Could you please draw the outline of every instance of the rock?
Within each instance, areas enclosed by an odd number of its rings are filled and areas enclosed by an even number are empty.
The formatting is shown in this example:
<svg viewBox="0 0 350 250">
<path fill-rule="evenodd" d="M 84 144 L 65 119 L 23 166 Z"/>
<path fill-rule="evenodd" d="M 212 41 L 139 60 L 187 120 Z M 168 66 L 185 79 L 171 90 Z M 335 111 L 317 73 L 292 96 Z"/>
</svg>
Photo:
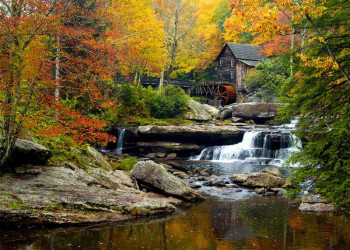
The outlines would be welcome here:
<svg viewBox="0 0 350 250">
<path fill-rule="evenodd" d="M 199 184 L 191 184 L 190 187 L 194 189 L 197 189 L 203 187 Z"/>
<path fill-rule="evenodd" d="M 256 193 L 261 194 L 265 194 L 266 193 L 266 189 L 264 188 L 256 188 L 255 191 Z"/>
<path fill-rule="evenodd" d="M 208 176 L 212 175 L 212 171 L 209 169 L 205 169 L 199 173 L 203 176 Z"/>
<path fill-rule="evenodd" d="M 106 160 L 103 155 L 94 148 L 89 146 L 87 149 L 87 153 L 92 156 L 99 166 L 99 167 L 103 167 L 109 170 L 113 169 L 112 168 L 108 162 Z"/>
<path fill-rule="evenodd" d="M 137 208 L 141 209 L 143 214 L 156 214 L 169 213 L 174 210 L 174 206 L 182 202 L 176 198 L 168 197 L 153 193 L 144 193 L 130 186 L 130 178 L 120 171 L 109 172 L 95 168 L 91 169 L 93 173 L 94 177 L 82 170 L 70 164 L 64 164 L 65 167 L 56 167 L 44 166 L 16 168 L 17 173 L 12 174 L 0 175 L 0 224 L 8 226 L 12 225 L 16 227 L 27 224 L 35 224 L 44 225 L 45 223 L 70 224 L 115 221 L 130 219 L 132 215 L 132 211 Z M 123 186 L 123 192 L 120 191 L 119 185 Z M 8 208 L 14 203 L 17 205 L 12 208 Z"/>
<path fill-rule="evenodd" d="M 169 159 L 173 159 L 177 158 L 177 153 L 171 153 L 167 155 L 168 160 Z"/>
<path fill-rule="evenodd" d="M 335 208 L 333 204 L 329 203 L 321 198 L 320 199 L 320 195 L 308 195 L 310 196 L 306 196 L 302 197 L 301 202 L 302 202 L 299 207 L 299 211 L 300 210 L 304 212 L 331 212 L 335 210 Z"/>
<path fill-rule="evenodd" d="M 170 141 L 155 141 L 151 142 L 138 142 L 137 145 L 139 153 L 148 155 L 149 156 L 163 158 L 167 157 L 168 159 L 175 158 L 179 155 L 186 157 L 187 157 L 194 153 L 198 152 L 201 148 L 199 145 L 192 143 L 168 142 Z M 151 156 L 152 152 L 157 152 L 156 154 L 152 155 Z M 159 157 L 160 153 L 162 157 Z"/>
<path fill-rule="evenodd" d="M 212 181 L 212 185 L 214 186 L 221 187 L 223 187 L 227 185 L 221 180 L 214 180 L 216 181 Z"/>
<path fill-rule="evenodd" d="M 113 189 L 123 189 L 127 187 L 134 187 L 134 185 L 130 177 L 122 171 L 117 170 L 113 171 L 108 171 L 98 168 L 90 168 L 88 172 L 91 176 L 95 178 L 99 183 L 105 187 Z"/>
<path fill-rule="evenodd" d="M 286 182 L 282 187 L 282 188 L 287 189 L 293 187 L 292 181 L 289 179 L 287 179 Z"/>
<path fill-rule="evenodd" d="M 232 118 L 232 108 L 230 105 L 229 107 L 225 107 L 224 109 L 220 111 L 217 118 L 222 121 L 224 121 L 224 120 Z"/>
<path fill-rule="evenodd" d="M 156 152 L 156 157 L 159 158 L 165 158 L 166 156 L 166 154 L 164 153 L 158 152 L 157 154 Z"/>
<path fill-rule="evenodd" d="M 278 169 L 276 168 L 267 167 L 261 170 L 262 173 L 267 173 L 278 177 L 282 177 L 282 175 Z"/>
<path fill-rule="evenodd" d="M 210 180 L 203 182 L 203 186 L 213 186 L 213 182 Z"/>
<path fill-rule="evenodd" d="M 196 174 L 200 174 L 201 172 L 201 171 L 200 167 L 197 167 L 192 171 Z"/>
<path fill-rule="evenodd" d="M 203 176 L 197 176 L 199 177 L 194 177 L 193 180 L 198 181 L 205 181 L 208 179 Z"/>
<path fill-rule="evenodd" d="M 155 125 L 141 126 L 138 129 L 139 141 L 142 142 L 162 141 L 165 142 L 181 142 L 181 144 L 186 143 L 200 145 L 211 145 L 218 144 L 222 145 L 227 144 L 232 144 L 236 143 L 241 142 L 246 129 L 241 126 L 226 125 L 220 126 L 213 124 L 208 125 L 204 125 L 166 126 L 159 126 Z"/>
<path fill-rule="evenodd" d="M 208 112 L 206 108 L 201 104 L 191 99 L 190 99 L 188 103 L 189 109 L 184 115 L 184 119 L 197 121 L 206 122 L 204 121 L 209 121 L 213 118 L 212 117 Z"/>
<path fill-rule="evenodd" d="M 12 153 L 11 156 L 11 162 L 18 163 L 25 163 L 29 164 L 38 165 L 45 164 L 52 156 L 52 152 L 41 145 L 37 143 L 25 140 L 19 139 L 17 139 Z"/>
<path fill-rule="evenodd" d="M 284 196 L 282 195 L 286 194 L 286 190 L 283 188 L 271 188 L 272 193 L 273 192 L 278 196 Z"/>
<path fill-rule="evenodd" d="M 231 119 L 233 123 L 240 123 L 244 122 L 244 119 L 239 117 L 232 117 L 232 119 Z"/>
<path fill-rule="evenodd" d="M 145 156 L 151 159 L 154 159 L 156 156 L 156 154 L 154 153 L 150 153 Z"/>
<path fill-rule="evenodd" d="M 258 172 L 250 174 L 235 174 L 231 177 L 231 181 L 233 182 L 237 182 L 244 186 L 255 187 L 265 187 L 270 188 L 281 187 L 285 184 L 286 180 L 285 178 L 281 177 L 280 178 L 280 173 L 278 169 L 268 168 L 266 168 Z"/>
<path fill-rule="evenodd" d="M 186 173 L 182 172 L 173 172 L 173 176 L 174 174 L 175 176 L 180 178 L 181 179 L 188 179 L 189 177 Z"/>
<path fill-rule="evenodd" d="M 282 107 L 282 104 L 276 103 L 241 103 L 237 104 L 234 104 L 232 108 L 232 116 L 235 117 L 241 118 L 245 120 L 253 120 L 258 123 L 261 122 L 265 122 L 265 121 L 274 119 L 276 113 L 278 108 Z"/>
<path fill-rule="evenodd" d="M 171 168 L 173 167 L 169 165 L 164 163 L 160 163 L 161 166 L 165 168 L 165 169 L 169 171 L 170 170 L 174 170 Z"/>
<path fill-rule="evenodd" d="M 216 107 L 206 104 L 202 104 L 202 106 L 206 111 L 208 113 L 213 117 L 216 117 L 218 115 L 219 111 Z"/>
<path fill-rule="evenodd" d="M 230 178 L 232 182 L 243 183 L 243 182 L 247 181 L 247 180 L 249 176 L 249 174 L 245 173 L 241 173 L 243 174 L 236 174 L 232 175 L 232 177 Z"/>
<path fill-rule="evenodd" d="M 298 209 L 303 212 L 320 212 L 318 213 L 325 212 L 331 212 L 335 210 L 334 206 L 332 204 L 322 203 L 301 203 Z"/>
<path fill-rule="evenodd" d="M 160 165 L 152 161 L 141 161 L 136 164 L 131 171 L 130 175 L 141 183 L 145 184 L 162 191 L 166 194 L 181 198 L 190 201 L 203 200 L 204 198 L 200 195 L 195 192 L 185 183 L 168 172 Z"/>
</svg>

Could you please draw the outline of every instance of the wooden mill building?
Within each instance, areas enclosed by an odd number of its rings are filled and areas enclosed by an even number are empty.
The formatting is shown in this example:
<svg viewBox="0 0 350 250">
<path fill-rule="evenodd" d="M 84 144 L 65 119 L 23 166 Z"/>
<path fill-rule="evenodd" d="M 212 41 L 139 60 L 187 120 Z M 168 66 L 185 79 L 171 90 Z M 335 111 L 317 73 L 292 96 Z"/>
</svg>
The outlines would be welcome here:
<svg viewBox="0 0 350 250">
<path fill-rule="evenodd" d="M 260 60 L 267 58 L 265 54 L 261 52 L 263 48 L 260 46 L 256 46 L 244 44 L 227 43 L 222 50 L 216 59 L 217 63 L 217 76 L 219 81 L 223 81 L 227 82 L 235 88 L 237 92 L 242 91 L 243 87 L 244 77 L 248 74 L 249 70 L 253 68 L 257 65 Z"/>
</svg>

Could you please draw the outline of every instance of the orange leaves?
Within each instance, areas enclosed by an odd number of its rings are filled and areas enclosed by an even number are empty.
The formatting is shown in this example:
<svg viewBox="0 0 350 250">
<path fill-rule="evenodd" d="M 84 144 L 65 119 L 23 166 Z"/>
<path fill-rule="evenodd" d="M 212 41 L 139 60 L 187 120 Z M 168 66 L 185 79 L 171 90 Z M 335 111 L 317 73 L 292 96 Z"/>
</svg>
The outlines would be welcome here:
<svg viewBox="0 0 350 250">
<path fill-rule="evenodd" d="M 58 112 L 56 116 L 52 116 L 52 120 L 51 124 L 47 124 L 44 128 L 39 131 L 39 135 L 43 135 L 49 137 L 57 137 L 58 135 L 62 135 L 71 136 L 76 144 L 81 144 L 88 143 L 95 144 L 99 144 L 103 146 L 107 144 L 107 142 L 115 140 L 115 138 L 107 133 L 104 132 L 104 128 L 108 123 L 97 119 L 87 117 L 83 115 L 77 111 L 66 108 L 62 104 L 58 104 L 51 107 Z"/>
</svg>

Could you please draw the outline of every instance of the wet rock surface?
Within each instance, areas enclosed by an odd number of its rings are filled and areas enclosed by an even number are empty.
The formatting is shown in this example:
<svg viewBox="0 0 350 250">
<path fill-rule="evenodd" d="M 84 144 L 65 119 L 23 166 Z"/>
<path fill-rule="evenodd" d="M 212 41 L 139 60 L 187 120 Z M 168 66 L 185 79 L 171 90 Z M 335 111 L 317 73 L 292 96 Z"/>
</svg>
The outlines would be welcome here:
<svg viewBox="0 0 350 250">
<path fill-rule="evenodd" d="M 90 174 L 79 168 L 75 168 L 73 164 L 65 164 L 61 167 L 38 166 L 29 168 L 18 168 L 15 173 L 2 174 L 0 177 L 0 225 L 41 224 L 66 224 L 93 223 L 107 221 L 119 221 L 142 215 L 149 215 L 167 213 L 171 213 L 181 201 L 178 199 L 153 193 L 145 193 L 136 189 L 130 177 L 121 171 L 108 171 L 101 169 L 90 169 Z"/>
<path fill-rule="evenodd" d="M 130 173 L 131 177 L 136 179 L 139 182 L 146 185 L 161 191 L 166 194 L 181 198 L 185 200 L 192 201 L 202 200 L 204 199 L 201 195 L 197 194 L 193 189 L 184 182 L 178 178 L 168 172 L 163 166 L 152 161 L 141 161 L 136 164 L 133 168 Z"/>
<path fill-rule="evenodd" d="M 138 130 L 139 140 L 144 142 L 159 141 L 178 142 L 195 144 L 202 145 L 216 145 L 233 144 L 241 141 L 245 132 L 248 128 L 246 124 L 242 124 L 242 126 L 238 126 L 226 125 L 220 126 L 212 124 L 210 125 L 198 125 L 176 126 L 157 126 L 153 125 L 145 126 L 140 126 Z"/>
<path fill-rule="evenodd" d="M 230 117 L 241 118 L 245 120 L 254 120 L 254 121 L 259 123 L 263 123 L 266 121 L 274 119 L 275 116 L 277 112 L 277 109 L 281 107 L 282 105 L 278 103 L 241 103 L 237 104 L 232 105 L 232 116 Z"/>
<path fill-rule="evenodd" d="M 310 196 L 305 196 L 300 200 L 302 201 L 299 207 L 299 210 L 303 212 L 320 212 L 318 213 L 327 212 L 331 212 L 335 210 L 335 207 L 330 203 L 322 199 L 321 199 L 319 195 L 308 195 Z"/>
<path fill-rule="evenodd" d="M 252 187 L 257 187 L 276 188 L 281 187 L 285 184 L 286 180 L 287 179 L 283 178 L 279 170 L 275 168 L 264 168 L 264 169 L 258 172 L 253 173 L 249 174 L 244 173 L 242 174 L 236 174 L 232 175 L 231 180 L 232 182 L 237 183 L 238 183 L 243 186 Z"/>
<path fill-rule="evenodd" d="M 163 158 L 173 159 L 179 157 L 186 157 L 190 156 L 190 155 L 198 152 L 202 147 L 196 144 L 192 143 L 185 143 L 161 141 L 154 141 L 152 142 L 138 142 L 137 144 L 139 153 L 144 155 L 148 155 L 152 158 L 158 157 L 157 156 L 157 154 L 164 154 Z"/>
</svg>

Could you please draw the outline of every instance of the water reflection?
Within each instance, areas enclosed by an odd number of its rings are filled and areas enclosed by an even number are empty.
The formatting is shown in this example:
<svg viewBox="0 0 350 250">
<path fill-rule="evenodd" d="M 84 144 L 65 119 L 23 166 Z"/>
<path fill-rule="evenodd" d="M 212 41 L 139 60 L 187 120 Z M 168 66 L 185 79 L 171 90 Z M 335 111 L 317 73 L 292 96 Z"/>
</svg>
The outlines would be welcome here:
<svg viewBox="0 0 350 250">
<path fill-rule="evenodd" d="M 185 211 L 180 211 L 172 217 L 153 219 L 149 221 L 144 221 L 97 227 L 73 228 L 49 230 L 13 231 L 1 231 L 0 244 L 0 249 L 346 249 L 350 244 L 350 232 L 349 219 L 339 215 L 325 215 L 301 214 L 296 208 L 289 205 L 287 200 L 283 198 L 254 196 L 243 200 L 218 199 L 212 198 Z"/>
</svg>

